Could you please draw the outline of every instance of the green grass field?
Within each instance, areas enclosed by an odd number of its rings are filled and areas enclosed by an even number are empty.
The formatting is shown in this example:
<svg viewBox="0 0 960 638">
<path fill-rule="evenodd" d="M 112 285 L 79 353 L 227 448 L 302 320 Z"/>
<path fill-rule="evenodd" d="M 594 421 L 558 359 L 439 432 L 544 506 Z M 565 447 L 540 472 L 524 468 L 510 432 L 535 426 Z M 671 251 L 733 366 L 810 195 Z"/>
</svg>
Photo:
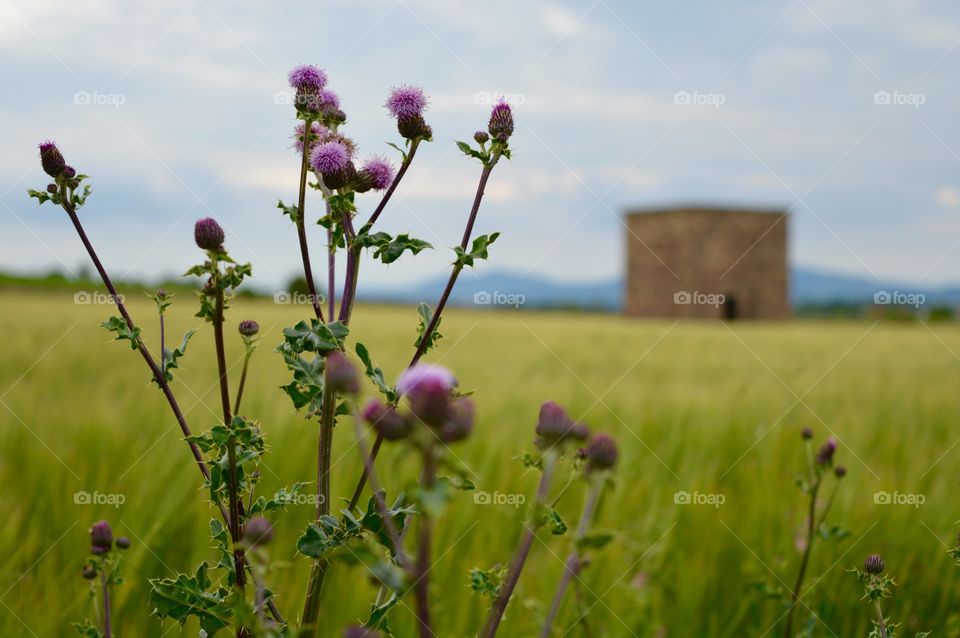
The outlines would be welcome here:
<svg viewBox="0 0 960 638">
<path fill-rule="evenodd" d="M 923 628 L 956 637 L 957 569 L 946 555 L 960 520 L 957 459 L 960 454 L 960 330 L 959 326 L 859 322 L 719 323 L 631 321 L 611 315 L 452 311 L 443 319 L 441 348 L 429 356 L 456 371 L 464 388 L 475 390 L 479 416 L 472 438 L 455 448 L 480 490 L 530 494 L 537 479 L 516 458 L 530 449 L 539 402 L 552 397 L 594 428 L 614 433 L 623 450 L 617 485 L 599 509 L 598 527 L 619 530 L 616 540 L 598 555 L 583 575 L 594 636 L 777 636 L 782 609 L 752 594 L 752 582 L 792 582 L 799 556 L 794 543 L 804 521 L 802 497 L 794 482 L 803 464 L 800 428 L 812 426 L 819 441 L 833 432 L 841 442 L 836 458 L 849 469 L 830 519 L 853 531 L 845 542 L 818 544 L 811 567 L 805 603 L 822 617 L 814 636 L 866 636 L 870 613 L 855 577 L 844 571 L 873 551 L 882 554 L 899 583 L 888 613 L 903 624 L 901 636 Z M 213 560 L 206 531 L 212 512 L 199 490 L 199 476 L 173 419 L 138 355 L 97 326 L 112 307 L 74 304 L 72 292 L 0 293 L 2 348 L 0 368 L 0 488 L 5 522 L 0 527 L 0 636 L 68 636 L 70 622 L 93 614 L 79 570 L 88 547 L 87 526 L 101 517 L 132 539 L 116 613 L 120 636 L 180 636 L 180 627 L 148 617 L 147 579 L 192 570 L 201 559 Z M 471 636 L 478 630 L 486 603 L 468 591 L 468 570 L 508 560 L 521 529 L 512 507 L 475 504 L 470 493 L 462 493 L 439 524 L 433 582 L 440 636 Z M 289 377 L 274 347 L 283 327 L 307 316 L 307 308 L 240 299 L 230 312 L 231 332 L 241 318 L 256 318 L 264 329 L 243 411 L 261 421 L 271 446 L 263 490 L 315 477 L 316 423 L 303 421 L 277 387 Z M 218 420 L 212 334 L 192 316 L 196 301 L 183 294 L 170 312 L 169 334 L 200 326 L 173 387 L 194 430 L 206 429 Z M 533 553 L 501 632 L 505 636 L 533 636 L 556 584 L 570 540 L 544 537 Z M 360 306 L 352 334 L 366 344 L 391 379 L 410 357 L 416 321 L 415 309 Z M 279 515 L 273 553 L 279 564 L 271 582 L 285 614 L 297 616 L 310 563 L 295 554 L 294 543 L 312 514 L 306 503 Z M 337 568 L 327 582 L 326 636 L 338 636 L 346 624 L 364 616 L 376 589 L 360 571 Z M 353 489 L 360 463 L 349 428 L 338 429 L 333 492 L 346 495 Z M 414 478 L 413 460 L 388 448 L 378 466 L 391 494 Z M 131 294 L 131 310 L 154 349 L 158 340 L 150 301 Z M 125 496 L 121 507 L 74 504 L 74 494 L 80 490 Z M 925 496 L 921 507 L 874 504 L 874 494 L 880 490 Z M 724 495 L 721 507 L 674 504 L 677 491 Z M 581 636 L 577 628 L 570 596 L 556 635 Z M 568 522 L 575 518 L 583 493 L 578 485 L 560 507 Z M 409 610 L 393 612 L 398 636 L 412 635 Z M 237 365 L 243 353 L 239 338 L 228 341 L 228 357 Z M 182 635 L 198 635 L 190 624 Z"/>
</svg>

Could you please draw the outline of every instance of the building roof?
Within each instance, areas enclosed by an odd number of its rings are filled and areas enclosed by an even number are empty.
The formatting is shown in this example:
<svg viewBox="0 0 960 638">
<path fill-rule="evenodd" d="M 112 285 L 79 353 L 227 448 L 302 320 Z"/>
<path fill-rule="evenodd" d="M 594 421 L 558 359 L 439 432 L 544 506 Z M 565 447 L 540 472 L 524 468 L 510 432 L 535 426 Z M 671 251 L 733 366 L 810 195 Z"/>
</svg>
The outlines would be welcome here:
<svg viewBox="0 0 960 638">
<path fill-rule="evenodd" d="M 680 205 L 632 209 L 625 212 L 625 216 L 646 215 L 682 215 L 691 214 L 730 215 L 761 215 L 782 216 L 788 213 L 788 206 L 781 207 L 719 206 L 690 204 L 692 205 Z"/>
</svg>

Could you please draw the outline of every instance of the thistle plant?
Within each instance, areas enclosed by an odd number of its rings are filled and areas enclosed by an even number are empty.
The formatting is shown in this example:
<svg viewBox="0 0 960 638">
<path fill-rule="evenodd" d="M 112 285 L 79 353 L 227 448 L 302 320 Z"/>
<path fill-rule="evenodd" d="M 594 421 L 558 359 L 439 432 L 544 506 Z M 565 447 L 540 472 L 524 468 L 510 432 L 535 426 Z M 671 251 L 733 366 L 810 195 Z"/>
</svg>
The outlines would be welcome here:
<svg viewBox="0 0 960 638">
<path fill-rule="evenodd" d="M 841 540 L 850 534 L 839 526 L 828 526 L 826 520 L 834 502 L 841 481 L 846 474 L 846 467 L 834 464 L 834 458 L 837 447 L 836 438 L 830 437 L 814 452 L 812 441 L 815 433 L 809 428 L 804 428 L 801 433 L 805 450 L 806 474 L 797 480 L 798 485 L 807 498 L 806 516 L 803 534 L 800 540 L 802 551 L 801 558 L 792 590 L 790 591 L 784 626 L 784 638 L 793 638 L 793 621 L 797 605 L 802 603 L 803 587 L 815 541 L 819 538 Z M 829 496 L 825 503 L 818 501 L 826 481 L 832 484 Z"/>
<path fill-rule="evenodd" d="M 93 524 L 89 531 L 91 545 L 88 557 L 81 571 L 82 577 L 90 583 L 89 597 L 93 604 L 96 621 L 85 620 L 81 623 L 74 623 L 74 627 L 78 634 L 85 638 L 110 638 L 114 636 L 111 605 L 111 591 L 124 582 L 120 573 L 123 552 L 132 545 L 128 537 L 114 537 L 111 527 L 105 519 Z"/>
<path fill-rule="evenodd" d="M 899 623 L 894 623 L 884 614 L 882 601 L 892 597 L 892 589 L 896 584 L 894 578 L 885 573 L 885 564 L 882 558 L 876 554 L 871 554 L 864 560 L 862 569 L 852 568 L 848 571 L 855 574 L 864 586 L 863 600 L 868 601 L 874 608 L 873 628 L 867 638 L 895 638 Z M 931 632 L 919 632 L 915 634 L 915 638 L 926 638 Z"/>
</svg>

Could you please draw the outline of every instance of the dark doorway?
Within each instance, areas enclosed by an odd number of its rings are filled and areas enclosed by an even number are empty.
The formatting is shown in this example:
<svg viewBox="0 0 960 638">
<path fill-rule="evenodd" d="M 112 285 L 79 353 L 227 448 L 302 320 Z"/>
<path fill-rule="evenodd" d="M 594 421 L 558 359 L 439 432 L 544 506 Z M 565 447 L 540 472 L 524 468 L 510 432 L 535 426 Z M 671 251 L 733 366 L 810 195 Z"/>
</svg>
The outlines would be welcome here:
<svg viewBox="0 0 960 638">
<path fill-rule="evenodd" d="M 732 321 L 738 319 L 738 312 L 736 298 L 732 295 L 728 294 L 724 296 L 724 300 L 722 306 L 722 316 L 725 321 Z"/>
</svg>

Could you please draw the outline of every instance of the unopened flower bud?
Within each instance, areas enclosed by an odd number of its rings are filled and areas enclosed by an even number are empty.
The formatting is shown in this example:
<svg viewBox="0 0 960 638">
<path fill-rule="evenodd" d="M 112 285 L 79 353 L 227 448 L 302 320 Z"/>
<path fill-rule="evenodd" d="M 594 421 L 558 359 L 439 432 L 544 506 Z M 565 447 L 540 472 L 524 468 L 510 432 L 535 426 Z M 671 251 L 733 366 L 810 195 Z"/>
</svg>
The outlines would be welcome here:
<svg viewBox="0 0 960 638">
<path fill-rule="evenodd" d="M 816 462 L 822 466 L 831 466 L 833 462 L 833 458 L 837 447 L 837 443 L 835 437 L 830 437 L 820 448 L 816 456 Z"/>
<path fill-rule="evenodd" d="M 812 439 L 814 435 L 813 430 L 809 427 L 804 427 L 801 433 L 803 439 L 808 440 Z"/>
<path fill-rule="evenodd" d="M 115 544 L 119 549 L 124 550 L 128 549 L 131 545 L 130 538 L 123 536 L 116 538 Z"/>
<path fill-rule="evenodd" d="M 472 430 L 475 416 L 475 405 L 472 399 L 468 397 L 461 397 L 452 402 L 449 417 L 442 427 L 439 434 L 442 441 L 446 443 L 453 443 L 464 439 L 468 437 Z"/>
<path fill-rule="evenodd" d="M 385 404 L 376 399 L 370 399 L 362 411 L 362 416 L 367 423 L 376 430 L 378 434 L 388 441 L 396 441 L 405 438 L 409 432 L 409 423 L 397 411 L 394 406 Z"/>
<path fill-rule="evenodd" d="M 872 554 L 865 559 L 864 564 L 864 569 L 868 574 L 875 575 L 881 574 L 885 568 L 884 562 L 880 556 L 876 554 Z"/>
<path fill-rule="evenodd" d="M 212 218 L 202 218 L 195 223 L 195 240 L 198 246 L 205 250 L 217 250 L 221 248 L 225 238 L 224 232 L 220 225 Z"/>
<path fill-rule="evenodd" d="M 432 128 L 427 124 L 422 115 L 418 114 L 417 115 L 400 117 L 398 120 L 398 132 L 406 139 L 412 140 L 417 139 L 423 139 L 428 140 L 432 139 Z"/>
<path fill-rule="evenodd" d="M 111 528 L 109 524 L 105 519 L 97 522 L 90 528 L 91 544 L 94 553 L 99 553 L 95 550 L 99 549 L 105 552 L 110 550 L 113 544 L 113 536 Z"/>
<path fill-rule="evenodd" d="M 272 526 L 268 520 L 260 515 L 251 519 L 245 524 L 243 532 L 243 537 L 246 543 L 252 547 L 261 547 L 269 544 L 273 536 L 273 530 Z"/>
<path fill-rule="evenodd" d="M 618 449 L 613 439 L 609 436 L 602 433 L 598 433 L 591 438 L 584 451 L 586 462 L 586 471 L 589 473 L 610 469 L 614 467 L 618 458 Z"/>
<path fill-rule="evenodd" d="M 584 441 L 589 437 L 589 432 L 585 425 L 576 423 L 569 417 L 564 409 L 553 401 L 546 401 L 541 406 L 536 430 L 538 446 L 545 449 L 569 440 L 575 440 Z"/>
<path fill-rule="evenodd" d="M 52 177 L 57 177 L 61 176 L 66 166 L 64 158 L 53 141 L 45 141 L 39 145 L 41 164 L 44 171 Z"/>
<path fill-rule="evenodd" d="M 82 572 L 82 577 L 87 580 L 91 580 L 96 578 L 97 574 L 97 569 L 92 565 L 88 564 L 83 567 Z"/>
<path fill-rule="evenodd" d="M 241 335 L 247 337 L 251 337 L 255 335 L 259 332 L 259 325 L 256 321 L 250 320 L 242 320 L 238 326 L 238 330 Z"/>
<path fill-rule="evenodd" d="M 455 379 L 451 372 L 445 368 L 429 364 L 418 364 L 402 373 L 397 384 L 398 391 L 408 399 L 411 411 L 414 415 L 426 424 L 435 427 L 441 427 L 449 417 L 450 409 L 450 392 L 456 384 Z"/>
<path fill-rule="evenodd" d="M 847 469 L 843 466 L 837 465 L 834 470 L 834 473 L 837 478 L 843 478 L 847 473 Z"/>
<path fill-rule="evenodd" d="M 473 136 L 476 142 L 480 144 L 486 143 L 489 139 L 489 133 L 482 131 L 476 131 Z"/>
<path fill-rule="evenodd" d="M 63 173 L 64 177 L 68 178 L 68 179 L 76 177 L 76 171 L 73 167 L 69 165 L 64 167 Z"/>
<path fill-rule="evenodd" d="M 505 100 L 501 99 L 492 109 L 488 127 L 489 134 L 496 140 L 503 142 L 507 141 L 514 131 L 514 124 L 511 107 Z"/>
<path fill-rule="evenodd" d="M 360 385 L 359 376 L 356 368 L 343 352 L 335 350 L 326 356 L 326 382 L 330 390 L 337 393 L 354 394 L 360 392 Z"/>
<path fill-rule="evenodd" d="M 49 194 L 55 194 L 58 192 L 58 188 L 57 184 L 52 183 L 48 185 L 46 189 Z"/>
</svg>

